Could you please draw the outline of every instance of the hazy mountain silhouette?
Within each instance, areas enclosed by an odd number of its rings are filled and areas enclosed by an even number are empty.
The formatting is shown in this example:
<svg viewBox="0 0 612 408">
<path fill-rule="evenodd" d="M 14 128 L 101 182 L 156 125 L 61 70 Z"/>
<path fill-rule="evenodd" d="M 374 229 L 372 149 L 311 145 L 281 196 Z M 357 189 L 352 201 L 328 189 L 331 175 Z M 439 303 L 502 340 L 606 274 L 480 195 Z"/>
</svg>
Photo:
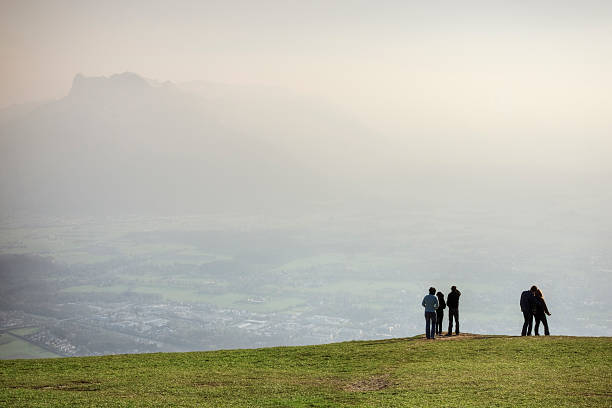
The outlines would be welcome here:
<svg viewBox="0 0 612 408">
<path fill-rule="evenodd" d="M 332 190 L 326 186 L 333 184 L 334 168 L 350 172 L 347 157 L 353 157 L 341 135 L 358 139 L 360 132 L 350 120 L 318 106 L 316 102 L 280 91 L 263 87 L 241 87 L 196 83 L 181 85 L 149 81 L 132 72 L 105 77 L 87 77 L 77 74 L 68 95 L 62 99 L 35 106 L 0 123 L 2 206 L 6 209 L 46 210 L 64 212 L 115 211 L 196 211 L 234 208 L 281 207 L 326 199 Z"/>
</svg>

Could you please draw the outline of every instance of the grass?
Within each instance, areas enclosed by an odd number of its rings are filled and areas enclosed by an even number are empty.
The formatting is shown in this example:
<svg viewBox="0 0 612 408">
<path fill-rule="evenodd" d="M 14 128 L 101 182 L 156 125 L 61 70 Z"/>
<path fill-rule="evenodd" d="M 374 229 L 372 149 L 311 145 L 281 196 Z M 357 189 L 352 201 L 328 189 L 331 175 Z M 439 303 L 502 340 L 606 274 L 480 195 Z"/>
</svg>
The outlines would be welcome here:
<svg viewBox="0 0 612 408">
<path fill-rule="evenodd" d="M 110 293 L 117 294 L 129 291 L 136 293 L 149 294 L 158 294 L 167 300 L 182 302 L 201 303 L 210 303 L 222 308 L 233 308 L 263 313 L 277 312 L 291 310 L 296 307 L 304 304 L 304 299 L 297 297 L 283 296 L 275 297 L 262 303 L 253 303 L 248 301 L 249 298 L 257 296 L 246 293 L 232 292 L 227 292 L 214 295 L 206 293 L 202 293 L 196 290 L 179 287 L 170 287 L 137 285 L 119 284 L 108 286 L 82 285 L 69 287 L 60 291 L 67 293 Z"/>
<path fill-rule="evenodd" d="M 23 328 L 10 330 L 10 333 L 15 334 L 21 336 L 25 336 L 37 333 L 40 329 L 37 327 L 26 327 L 28 328 Z"/>
<path fill-rule="evenodd" d="M 48 358 L 57 357 L 59 356 L 35 345 L 19 338 L 11 335 L 8 333 L 2 333 L 0 336 L 0 359 L 32 358 Z M 0 373 L 4 372 L 1 369 Z"/>
<path fill-rule="evenodd" d="M 417 338 L 339 343 L 329 345 L 206 352 L 111 356 L 46 360 L 20 360 L 0 361 L 0 406 L 60 407 L 67 406 L 151 407 L 179 406 L 186 407 L 513 407 L 610 407 L 612 403 L 612 338 L 549 337 L 529 338 L 479 336 L 460 336 L 456 338 L 431 341 Z"/>
</svg>

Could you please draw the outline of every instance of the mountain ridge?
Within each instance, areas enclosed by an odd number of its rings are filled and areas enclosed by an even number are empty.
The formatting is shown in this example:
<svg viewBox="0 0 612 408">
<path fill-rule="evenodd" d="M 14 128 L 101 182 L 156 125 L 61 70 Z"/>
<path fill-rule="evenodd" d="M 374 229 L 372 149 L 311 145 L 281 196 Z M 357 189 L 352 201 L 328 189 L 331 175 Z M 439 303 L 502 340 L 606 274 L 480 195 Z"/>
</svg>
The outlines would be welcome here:
<svg viewBox="0 0 612 408">
<path fill-rule="evenodd" d="M 0 188 L 4 193 L 4 206 L 12 208 L 86 210 L 119 211 L 152 210 L 165 212 L 257 207 L 319 200 L 328 193 L 324 187 L 331 175 L 321 178 L 316 153 L 311 153 L 306 160 L 296 142 L 282 141 L 282 136 L 267 137 L 278 104 L 268 108 L 273 115 L 265 121 L 253 122 L 246 119 L 250 107 L 258 104 L 252 101 L 242 105 L 239 95 L 232 95 L 224 105 L 180 89 L 170 82 L 161 83 L 145 79 L 136 73 L 127 72 L 106 77 L 88 77 L 77 73 L 67 97 L 50 102 L 0 126 L 0 142 L 5 153 L 2 168 L 5 177 L 0 177 Z M 292 110 L 300 116 L 298 104 L 293 107 L 285 105 L 284 109 Z M 325 119 L 312 117 L 311 124 Z M 202 191 L 193 190 L 195 185 L 202 186 Z"/>
</svg>

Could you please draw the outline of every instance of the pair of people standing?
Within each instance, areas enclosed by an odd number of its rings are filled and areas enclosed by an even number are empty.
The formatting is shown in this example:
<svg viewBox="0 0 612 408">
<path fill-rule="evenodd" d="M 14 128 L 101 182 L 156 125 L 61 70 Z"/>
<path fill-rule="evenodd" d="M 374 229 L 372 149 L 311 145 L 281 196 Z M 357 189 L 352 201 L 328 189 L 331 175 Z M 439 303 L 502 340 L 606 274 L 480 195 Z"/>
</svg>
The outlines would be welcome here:
<svg viewBox="0 0 612 408">
<path fill-rule="evenodd" d="M 550 316 L 551 314 L 548 310 L 542 291 L 534 285 L 529 290 L 522 292 L 520 300 L 520 306 L 524 316 L 524 322 L 521 334 L 521 336 L 531 336 L 534 317 L 536 322 L 534 333 L 538 337 L 540 323 L 542 323 L 544 327 L 544 335 L 550 335 L 547 319 L 546 315 Z"/>
<path fill-rule="evenodd" d="M 447 305 L 449 309 L 449 326 L 446 336 L 452 336 L 453 318 L 455 319 L 455 334 L 459 335 L 459 298 L 461 293 L 458 289 L 453 285 L 445 303 L 444 296 L 440 291 L 436 295 L 436 290 L 433 286 L 429 288 L 429 294 L 425 296 L 422 302 L 422 306 L 425 307 L 426 331 L 426 339 L 434 339 L 436 334 L 442 335 L 442 324 L 444 313 L 444 309 Z"/>
</svg>

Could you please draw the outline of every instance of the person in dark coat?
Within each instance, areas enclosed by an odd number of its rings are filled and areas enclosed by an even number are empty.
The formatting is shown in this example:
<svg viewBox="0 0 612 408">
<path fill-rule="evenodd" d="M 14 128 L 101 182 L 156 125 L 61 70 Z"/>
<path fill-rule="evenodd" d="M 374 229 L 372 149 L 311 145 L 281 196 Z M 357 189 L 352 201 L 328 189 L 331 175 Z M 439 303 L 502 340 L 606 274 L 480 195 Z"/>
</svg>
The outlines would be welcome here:
<svg viewBox="0 0 612 408">
<path fill-rule="evenodd" d="M 524 316 L 524 322 L 521 334 L 521 336 L 531 336 L 532 327 L 533 323 L 533 318 L 536 311 L 536 305 L 535 292 L 539 289 L 534 285 L 528 290 L 522 292 L 520 300 L 520 304 L 521 310 Z"/>
<path fill-rule="evenodd" d="M 444 310 L 442 310 L 446 308 L 446 303 L 444 299 L 444 294 L 441 292 L 437 292 L 438 304 L 439 304 L 438 309 L 436 309 L 437 316 L 436 325 L 436 334 L 441 335 L 442 335 L 442 323 L 444 315 Z"/>
<path fill-rule="evenodd" d="M 448 316 L 449 322 L 448 331 L 446 336 L 452 336 L 453 318 L 455 319 L 455 334 L 457 335 L 460 333 L 459 328 L 459 297 L 461 296 L 461 292 L 455 286 L 451 286 L 451 292 L 447 296 L 446 306 L 448 306 L 449 318 Z"/>
<path fill-rule="evenodd" d="M 539 334 L 538 332 L 540 323 L 543 323 L 545 335 L 550 335 L 549 329 L 547 321 L 546 315 L 550 316 L 551 314 L 548 309 L 541 290 L 537 289 L 535 292 L 536 307 L 535 318 L 535 335 L 538 336 Z"/>
</svg>

